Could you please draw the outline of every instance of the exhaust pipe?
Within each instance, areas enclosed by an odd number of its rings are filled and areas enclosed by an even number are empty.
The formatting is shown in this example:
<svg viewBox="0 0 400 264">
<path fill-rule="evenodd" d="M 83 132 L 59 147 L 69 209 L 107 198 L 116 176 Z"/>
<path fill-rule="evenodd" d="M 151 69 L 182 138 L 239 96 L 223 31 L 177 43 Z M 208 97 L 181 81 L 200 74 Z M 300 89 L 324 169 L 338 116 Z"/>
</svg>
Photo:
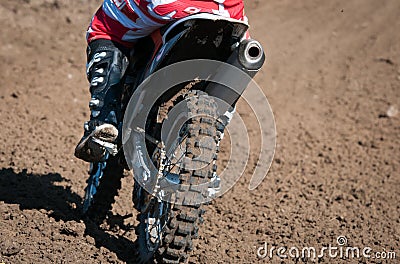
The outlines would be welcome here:
<svg viewBox="0 0 400 264">
<path fill-rule="evenodd" d="M 261 45 L 258 41 L 251 39 L 245 39 L 234 49 L 231 55 L 226 62 L 227 63 L 239 69 L 251 78 L 253 78 L 261 68 L 265 61 L 265 54 Z M 215 78 L 218 80 L 222 80 L 226 83 L 231 83 L 233 87 L 229 88 L 221 84 L 213 82 L 210 82 L 206 88 L 206 92 L 210 95 L 221 99 L 233 107 L 250 82 L 250 78 L 243 78 L 243 76 L 232 71 L 225 72 L 221 71 L 217 72 Z M 219 113 L 224 113 L 229 109 L 219 109 Z"/>
<path fill-rule="evenodd" d="M 241 42 L 238 48 L 238 60 L 242 66 L 244 68 L 241 70 L 247 70 L 248 74 L 252 77 L 260 70 L 265 61 L 265 55 L 263 49 L 261 45 L 258 41 L 249 39 L 246 39 Z"/>
</svg>

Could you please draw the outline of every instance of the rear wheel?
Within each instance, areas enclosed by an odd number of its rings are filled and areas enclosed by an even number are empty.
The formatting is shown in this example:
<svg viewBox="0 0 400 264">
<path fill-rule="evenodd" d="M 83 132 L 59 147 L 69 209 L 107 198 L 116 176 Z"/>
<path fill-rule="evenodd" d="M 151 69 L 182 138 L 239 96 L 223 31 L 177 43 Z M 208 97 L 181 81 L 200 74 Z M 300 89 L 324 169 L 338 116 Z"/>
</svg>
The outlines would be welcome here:
<svg viewBox="0 0 400 264">
<path fill-rule="evenodd" d="M 185 98 L 189 113 L 189 119 L 185 124 L 185 136 L 180 145 L 180 153 L 175 153 L 174 157 L 182 157 L 175 161 L 178 165 L 177 173 L 179 177 L 179 188 L 173 195 L 173 203 L 161 202 L 153 198 L 148 210 L 141 212 L 138 218 L 140 223 L 138 227 L 139 258 L 141 262 L 145 262 L 153 257 L 157 263 L 188 263 L 189 252 L 193 249 L 193 240 L 198 237 L 199 224 L 202 223 L 202 216 L 204 212 L 202 205 L 209 197 L 209 188 L 213 186 L 216 175 L 216 163 L 218 147 L 218 140 L 216 125 L 217 107 L 212 97 L 201 91 L 189 91 Z"/>
</svg>

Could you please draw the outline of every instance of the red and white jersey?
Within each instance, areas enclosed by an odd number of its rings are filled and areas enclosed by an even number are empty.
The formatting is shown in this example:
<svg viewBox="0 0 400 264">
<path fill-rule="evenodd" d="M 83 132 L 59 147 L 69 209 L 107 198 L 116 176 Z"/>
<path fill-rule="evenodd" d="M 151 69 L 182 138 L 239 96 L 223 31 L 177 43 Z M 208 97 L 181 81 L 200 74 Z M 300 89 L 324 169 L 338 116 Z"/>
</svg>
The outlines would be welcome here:
<svg viewBox="0 0 400 264">
<path fill-rule="evenodd" d="M 182 18 L 195 13 L 210 13 L 248 22 L 244 14 L 244 9 L 243 0 L 104 0 L 103 4 L 93 17 L 87 32 L 87 42 L 97 39 L 107 39 L 115 41 L 129 47 L 138 39 L 147 36 L 157 29 L 174 20 Z"/>
</svg>

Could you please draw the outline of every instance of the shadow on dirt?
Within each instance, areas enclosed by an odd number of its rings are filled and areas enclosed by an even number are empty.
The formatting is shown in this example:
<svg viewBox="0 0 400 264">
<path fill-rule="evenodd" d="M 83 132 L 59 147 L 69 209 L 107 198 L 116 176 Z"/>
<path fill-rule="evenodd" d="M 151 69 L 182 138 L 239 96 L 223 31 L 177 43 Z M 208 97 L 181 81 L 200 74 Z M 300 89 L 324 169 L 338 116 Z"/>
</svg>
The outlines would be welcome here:
<svg viewBox="0 0 400 264">
<path fill-rule="evenodd" d="M 21 209 L 43 209 L 47 211 L 49 216 L 54 218 L 57 221 L 74 221 L 78 222 L 83 221 L 85 225 L 85 234 L 95 239 L 96 248 L 104 247 L 115 253 L 119 259 L 128 263 L 135 263 L 135 243 L 121 236 L 114 236 L 99 228 L 96 224 L 86 217 L 81 214 L 81 210 L 82 198 L 71 190 L 69 186 L 62 186 L 69 181 L 57 173 L 51 173 L 42 175 L 27 173 L 26 169 L 19 173 L 14 172 L 12 168 L 2 168 L 0 171 L 0 200 L 8 204 L 18 204 Z"/>
<path fill-rule="evenodd" d="M 78 221 L 80 220 L 80 216 L 78 210 L 73 208 L 73 204 L 79 205 L 81 201 L 81 197 L 71 191 L 69 187 L 59 186 L 55 185 L 68 181 L 59 174 L 57 173 L 52 173 L 41 175 L 30 174 L 25 170 L 19 173 L 15 173 L 12 169 L 4 169 L 0 169 L 0 201 L 10 204 L 18 204 L 22 210 L 25 209 L 45 209 L 51 217 L 58 221 L 60 220 L 69 221 L 73 220 Z"/>
</svg>

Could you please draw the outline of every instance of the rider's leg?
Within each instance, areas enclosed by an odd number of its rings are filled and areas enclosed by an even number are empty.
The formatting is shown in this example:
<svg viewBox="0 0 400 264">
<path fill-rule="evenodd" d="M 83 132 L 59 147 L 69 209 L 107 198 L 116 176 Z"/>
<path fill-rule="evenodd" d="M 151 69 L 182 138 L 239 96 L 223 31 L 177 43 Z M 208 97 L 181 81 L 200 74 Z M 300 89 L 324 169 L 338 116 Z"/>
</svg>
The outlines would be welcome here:
<svg viewBox="0 0 400 264">
<path fill-rule="evenodd" d="M 117 127 L 118 123 L 122 117 L 121 108 L 121 100 L 122 86 L 121 81 L 128 66 L 128 58 L 129 50 L 116 43 L 109 40 L 99 39 L 91 42 L 88 47 L 87 52 L 87 57 L 88 61 L 87 68 L 87 76 L 90 83 L 90 87 L 91 99 L 89 105 L 91 112 L 90 121 L 86 122 L 84 126 L 84 135 L 75 150 L 75 156 L 81 159 L 89 162 L 93 162 L 101 160 L 105 153 L 105 148 L 93 141 L 94 138 L 105 142 L 114 143 L 118 136 L 118 131 Z"/>
</svg>

